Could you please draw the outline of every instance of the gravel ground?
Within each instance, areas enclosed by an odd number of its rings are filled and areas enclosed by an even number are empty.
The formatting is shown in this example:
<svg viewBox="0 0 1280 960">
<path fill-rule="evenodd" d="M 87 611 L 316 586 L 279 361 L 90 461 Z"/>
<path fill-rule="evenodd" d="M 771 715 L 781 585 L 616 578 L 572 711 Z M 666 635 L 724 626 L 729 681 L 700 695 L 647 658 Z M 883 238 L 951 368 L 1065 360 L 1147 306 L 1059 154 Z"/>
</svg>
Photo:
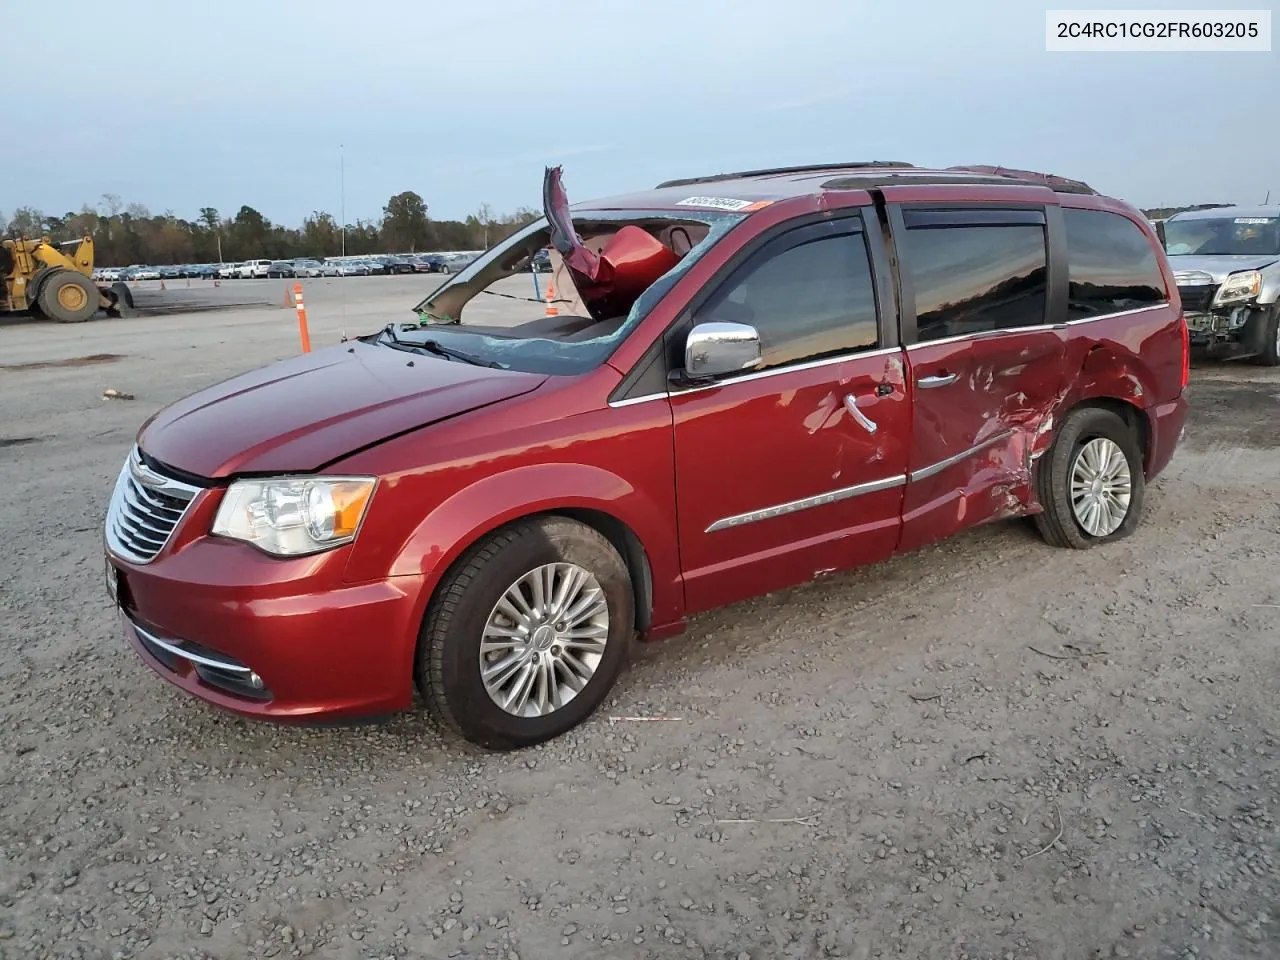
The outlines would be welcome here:
<svg viewBox="0 0 1280 960">
<path fill-rule="evenodd" d="M 1149 492 L 1147 520 L 1129 541 L 1087 553 L 1050 550 L 1021 522 L 990 525 L 911 556 L 699 617 L 685 636 L 642 649 L 597 718 L 557 742 L 515 754 L 487 755 L 442 738 L 420 711 L 362 727 L 304 730 L 251 723 L 215 711 L 169 688 L 138 661 L 121 638 L 102 586 L 99 528 L 111 484 L 138 425 L 157 407 L 208 383 L 297 350 L 292 313 L 262 307 L 58 327 L 17 321 L 0 328 L 0 520 L 12 543 L 0 588 L 0 716 L 0 957 L 27 958 L 647 958 L 1228 958 L 1280 956 L 1277 808 L 1280 670 L 1280 374 L 1250 366 L 1208 364 L 1194 370 L 1192 423 L 1175 461 Z M 307 281 L 313 342 L 399 318 L 431 282 L 418 277 Z M 136 395 L 134 401 L 102 400 L 106 387 Z"/>
</svg>

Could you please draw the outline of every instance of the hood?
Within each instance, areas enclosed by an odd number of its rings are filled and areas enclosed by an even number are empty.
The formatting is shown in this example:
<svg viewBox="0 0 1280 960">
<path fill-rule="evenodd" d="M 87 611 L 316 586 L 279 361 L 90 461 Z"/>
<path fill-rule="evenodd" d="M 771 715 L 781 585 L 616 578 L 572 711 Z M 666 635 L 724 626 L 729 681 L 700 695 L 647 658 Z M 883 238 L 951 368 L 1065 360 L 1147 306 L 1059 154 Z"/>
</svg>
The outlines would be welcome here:
<svg viewBox="0 0 1280 960">
<path fill-rule="evenodd" d="M 1181 275 L 1189 273 L 1201 273 L 1210 275 L 1216 284 L 1222 283 L 1229 274 L 1244 270 L 1261 269 L 1280 262 L 1280 257 L 1273 255 L 1218 255 L 1214 256 L 1192 255 L 1169 255 L 1168 259 L 1176 280 L 1181 285 L 1189 285 Z M 1206 282 L 1201 278 L 1190 279 L 1190 285 Z"/>
<path fill-rule="evenodd" d="M 215 385 L 164 408 L 143 425 L 137 439 L 142 450 L 163 463 L 196 476 L 215 478 L 241 473 L 310 471 L 371 443 L 534 390 L 547 379 L 547 375 L 498 370 L 352 340 L 252 371 Z"/>
</svg>

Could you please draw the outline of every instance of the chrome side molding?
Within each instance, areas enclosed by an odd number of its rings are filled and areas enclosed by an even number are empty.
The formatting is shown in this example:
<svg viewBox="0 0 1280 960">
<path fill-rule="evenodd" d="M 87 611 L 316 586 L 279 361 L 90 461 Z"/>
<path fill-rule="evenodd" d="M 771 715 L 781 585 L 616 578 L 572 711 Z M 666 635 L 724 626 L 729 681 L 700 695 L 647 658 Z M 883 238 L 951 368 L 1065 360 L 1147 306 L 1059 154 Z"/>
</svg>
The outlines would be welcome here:
<svg viewBox="0 0 1280 960">
<path fill-rule="evenodd" d="M 834 503 L 844 500 L 905 485 L 907 478 L 904 474 L 842 488 L 820 494 L 724 518 L 714 522 L 703 532 L 708 533 L 740 526 Z"/>
<path fill-rule="evenodd" d="M 976 454 L 1012 436 L 1014 431 L 1010 429 L 993 435 L 963 451 L 945 459 L 912 472 L 909 477 L 910 482 L 917 482 L 936 475 L 967 458 Z"/>
</svg>

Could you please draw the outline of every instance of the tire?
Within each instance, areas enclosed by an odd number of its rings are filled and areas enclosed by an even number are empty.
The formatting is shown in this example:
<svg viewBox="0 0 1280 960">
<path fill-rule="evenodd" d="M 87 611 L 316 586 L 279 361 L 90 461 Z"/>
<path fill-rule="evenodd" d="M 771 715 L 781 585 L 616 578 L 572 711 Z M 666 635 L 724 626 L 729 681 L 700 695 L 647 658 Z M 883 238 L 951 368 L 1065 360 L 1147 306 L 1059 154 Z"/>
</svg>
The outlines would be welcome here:
<svg viewBox="0 0 1280 960">
<path fill-rule="evenodd" d="M 1033 516 L 1042 538 L 1050 545 L 1064 548 L 1085 549 L 1124 538 L 1131 534 L 1140 521 L 1145 497 L 1145 478 L 1143 470 L 1143 454 L 1136 433 L 1123 418 L 1111 410 L 1093 406 L 1077 408 L 1069 413 L 1061 424 L 1051 448 L 1038 462 L 1035 478 L 1036 492 L 1044 511 Z M 1112 529 L 1090 532 L 1077 514 L 1072 498 L 1073 473 L 1081 456 L 1085 456 L 1084 466 L 1087 472 L 1089 455 L 1084 449 L 1095 441 L 1104 442 L 1089 448 L 1095 454 L 1108 443 L 1123 456 L 1129 479 L 1128 501 L 1119 524 Z"/>
<path fill-rule="evenodd" d="M 50 319 L 62 323 L 77 323 L 90 320 L 99 310 L 99 292 L 91 280 L 75 270 L 59 269 L 50 273 L 42 282 L 38 296 L 38 301 L 41 312 Z"/>
<path fill-rule="evenodd" d="M 624 560 L 605 537 L 586 525 L 558 516 L 516 522 L 484 538 L 460 559 L 442 581 L 425 617 L 416 655 L 415 675 L 430 712 L 450 730 L 486 749 L 506 750 L 537 744 L 559 736 L 586 720 L 601 704 L 624 667 L 634 635 L 634 600 L 631 580 Z M 593 576 L 598 594 L 589 582 L 582 603 L 603 596 L 607 627 L 596 617 L 594 629 L 605 633 L 604 648 L 592 673 L 576 693 L 564 688 L 565 702 L 537 716 L 539 699 L 551 706 L 543 676 L 566 677 L 570 663 L 585 664 L 594 655 L 559 646 L 565 639 L 551 619 L 527 636 L 528 642 L 511 640 L 511 649 L 488 652 L 494 663 L 515 657 L 508 694 L 517 693 L 522 674 L 535 677 L 525 709 L 535 715 L 518 716 L 499 705 L 486 687 L 481 670 L 481 643 L 491 619 L 499 616 L 498 602 L 526 576 L 553 564 L 570 565 Z M 521 632 L 513 619 L 494 628 L 516 638 Z M 529 672 L 521 664 L 543 664 L 544 673 Z M 526 607 L 538 606 L 525 586 Z M 590 640 L 568 638 L 568 642 L 580 646 Z"/>
<path fill-rule="evenodd" d="M 1263 326 L 1262 346 L 1260 350 L 1253 358 L 1254 364 L 1270 367 L 1280 366 L 1280 303 L 1273 304 L 1268 314 L 1260 318 Z"/>
<path fill-rule="evenodd" d="M 439 272 L 444 275 L 449 275 L 451 272 L 450 268 L 446 265 L 442 265 L 439 269 Z"/>
</svg>

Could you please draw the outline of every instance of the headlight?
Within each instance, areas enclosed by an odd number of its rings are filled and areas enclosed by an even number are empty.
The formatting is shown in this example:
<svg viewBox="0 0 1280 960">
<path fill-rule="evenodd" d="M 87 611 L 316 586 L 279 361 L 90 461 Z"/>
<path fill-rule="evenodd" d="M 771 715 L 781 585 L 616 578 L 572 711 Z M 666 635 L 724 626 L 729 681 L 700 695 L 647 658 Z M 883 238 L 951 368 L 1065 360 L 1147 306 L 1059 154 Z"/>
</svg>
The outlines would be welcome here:
<svg viewBox="0 0 1280 960">
<path fill-rule="evenodd" d="M 299 556 L 329 549 L 354 540 L 375 487 L 375 479 L 368 477 L 299 477 L 256 480 L 239 480 L 231 484 L 219 507 L 212 529 L 212 534 L 244 541 L 277 556 Z"/>
<path fill-rule="evenodd" d="M 1257 269 L 1233 274 L 1228 277 L 1219 289 L 1214 299 L 1214 305 L 1219 305 L 1250 300 L 1255 298 L 1259 295 L 1262 285 L 1262 275 Z"/>
</svg>

